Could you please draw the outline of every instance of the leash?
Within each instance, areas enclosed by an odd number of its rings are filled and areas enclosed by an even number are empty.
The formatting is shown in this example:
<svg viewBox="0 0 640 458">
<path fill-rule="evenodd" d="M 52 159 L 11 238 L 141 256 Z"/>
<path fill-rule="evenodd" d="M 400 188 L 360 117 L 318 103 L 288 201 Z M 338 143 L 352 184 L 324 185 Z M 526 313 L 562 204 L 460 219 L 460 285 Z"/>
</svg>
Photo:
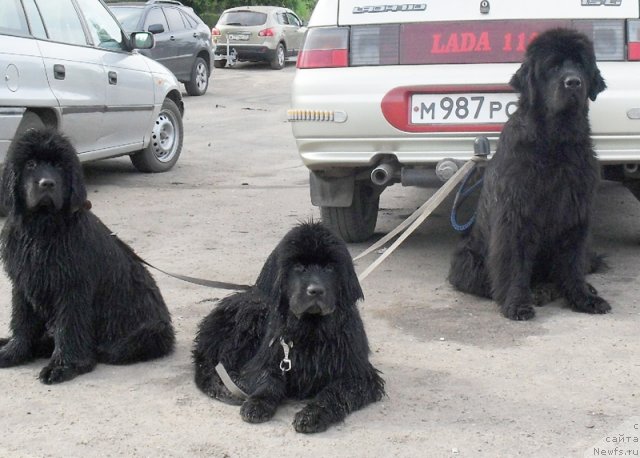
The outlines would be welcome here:
<svg viewBox="0 0 640 458">
<path fill-rule="evenodd" d="M 245 291 L 249 290 L 252 286 L 248 285 L 238 284 L 213 280 L 204 279 L 168 272 L 157 267 L 138 257 L 138 260 L 144 264 L 168 276 L 190 283 L 213 288 L 230 290 Z"/>
<path fill-rule="evenodd" d="M 242 399 L 246 399 L 250 396 L 240 388 L 232 379 L 221 362 L 220 362 L 215 366 L 215 370 L 226 388 L 235 396 Z M 292 362 L 289 356 L 290 351 L 293 347 L 293 341 L 287 341 L 281 336 L 278 341 L 282 347 L 284 355 L 283 359 L 280 361 L 279 366 L 283 376 L 292 369 Z M 273 345 L 276 340 L 276 336 L 269 342 L 269 347 L 273 346 Z"/>
<path fill-rule="evenodd" d="M 155 266 L 151 264 L 142 258 L 130 247 L 124 242 L 117 237 L 115 233 L 111 234 L 124 250 L 131 254 L 137 261 L 143 264 L 168 276 L 190 283 L 213 288 L 230 290 L 245 291 L 250 289 L 251 285 L 238 284 L 213 280 L 202 279 L 179 274 L 171 273 Z"/>
<path fill-rule="evenodd" d="M 417 229 L 422 223 L 442 202 L 467 175 L 476 165 L 486 162 L 490 149 L 489 140 L 483 136 L 475 138 L 474 145 L 474 156 L 468 161 L 448 180 L 420 207 L 395 229 L 353 259 L 355 261 L 367 255 L 373 251 L 383 246 L 390 240 L 399 234 L 401 234 L 396 241 L 373 262 L 358 276 L 358 280 L 361 282 L 372 272 L 405 241 L 407 237 Z"/>
<path fill-rule="evenodd" d="M 464 178 L 456 194 L 451 211 L 450 220 L 452 227 L 458 232 L 464 232 L 472 226 L 476 218 L 476 211 L 474 210 L 473 214 L 466 223 L 462 224 L 459 223 L 457 217 L 457 211 L 467 198 L 470 195 L 483 183 L 483 177 L 481 177 L 473 184 L 466 189 L 465 188 L 469 179 L 477 173 L 479 169 L 476 162 L 476 166 L 472 168 Z"/>
</svg>

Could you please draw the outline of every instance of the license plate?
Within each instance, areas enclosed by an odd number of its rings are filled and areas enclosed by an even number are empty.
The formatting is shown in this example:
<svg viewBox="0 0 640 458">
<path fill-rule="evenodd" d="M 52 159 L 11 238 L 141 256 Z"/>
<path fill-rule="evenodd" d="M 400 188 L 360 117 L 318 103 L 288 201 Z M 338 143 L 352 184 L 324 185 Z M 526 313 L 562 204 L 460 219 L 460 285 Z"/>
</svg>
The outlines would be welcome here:
<svg viewBox="0 0 640 458">
<path fill-rule="evenodd" d="M 517 108 L 517 94 L 513 93 L 460 93 L 448 94 L 434 93 L 432 94 L 412 94 L 410 104 L 411 124 L 422 125 L 454 125 L 477 124 L 504 124 Z"/>
<path fill-rule="evenodd" d="M 228 34 L 228 39 L 231 41 L 245 41 L 249 40 L 249 34 Z"/>
</svg>

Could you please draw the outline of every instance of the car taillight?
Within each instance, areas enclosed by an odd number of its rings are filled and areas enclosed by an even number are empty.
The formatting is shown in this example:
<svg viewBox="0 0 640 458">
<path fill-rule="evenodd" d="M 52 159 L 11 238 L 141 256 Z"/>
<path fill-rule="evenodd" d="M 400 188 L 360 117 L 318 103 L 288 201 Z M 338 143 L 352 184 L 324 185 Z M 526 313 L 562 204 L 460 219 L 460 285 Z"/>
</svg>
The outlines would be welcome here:
<svg viewBox="0 0 640 458">
<path fill-rule="evenodd" d="M 594 45 L 595 54 L 598 61 L 621 61 L 625 59 L 625 31 L 624 20 L 576 20 L 572 21 L 572 26 L 581 31 L 591 38 Z"/>
<path fill-rule="evenodd" d="M 271 28 L 266 28 L 268 29 L 264 29 L 258 32 L 258 36 L 263 37 L 267 37 L 274 36 L 274 30 Z"/>
<path fill-rule="evenodd" d="M 627 23 L 628 50 L 627 55 L 627 59 L 630 61 L 640 61 L 640 20 L 629 20 Z"/>
<path fill-rule="evenodd" d="M 305 38 L 302 49 L 299 54 L 297 62 L 297 68 L 302 69 L 318 68 L 341 67 L 347 67 L 349 64 L 349 53 L 348 49 L 349 39 L 349 29 L 344 27 L 323 27 L 317 28 L 309 29 Z"/>
<path fill-rule="evenodd" d="M 214 36 L 220 36 L 221 34 L 220 30 L 214 27 L 214 28 L 211 29 L 211 35 Z"/>
</svg>

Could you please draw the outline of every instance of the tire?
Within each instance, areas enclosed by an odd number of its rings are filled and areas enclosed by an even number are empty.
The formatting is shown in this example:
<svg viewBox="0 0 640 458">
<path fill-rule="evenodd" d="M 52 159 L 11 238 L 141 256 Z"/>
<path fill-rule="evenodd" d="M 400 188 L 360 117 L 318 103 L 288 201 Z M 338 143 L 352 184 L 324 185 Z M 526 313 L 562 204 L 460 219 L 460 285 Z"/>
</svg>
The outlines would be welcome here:
<svg viewBox="0 0 640 458">
<path fill-rule="evenodd" d="M 364 242 L 373 235 L 377 220 L 380 194 L 369 185 L 362 182 L 356 181 L 354 187 L 354 194 L 352 203 L 350 207 L 321 207 L 321 218 L 324 224 L 336 232 L 345 242 L 352 243 Z"/>
<path fill-rule="evenodd" d="M 214 67 L 217 68 L 224 68 L 226 65 L 227 61 L 226 59 L 224 60 L 214 60 Z"/>
<path fill-rule="evenodd" d="M 170 99 L 166 98 L 151 130 L 151 138 L 148 146 L 144 149 L 130 156 L 132 163 L 140 172 L 147 173 L 156 173 L 168 171 L 175 165 L 181 153 L 184 134 L 182 118 L 180 111 L 176 104 Z"/>
<path fill-rule="evenodd" d="M 17 138 L 30 129 L 40 129 L 45 127 L 45 124 L 38 115 L 30 111 L 26 111 L 15 133 L 14 138 Z M 4 217 L 8 215 L 10 209 L 6 205 L 2 193 L 2 189 L 0 189 L 0 216 Z M 0 167 L 0 177 L 2 176 L 4 165 L 3 163 Z M 11 150 L 11 144 L 8 150 Z"/>
<path fill-rule="evenodd" d="M 197 57 L 192 68 L 191 77 L 190 81 L 185 83 L 185 89 L 190 96 L 200 96 L 206 93 L 209 82 L 209 68 L 205 60 L 201 57 Z"/>
<path fill-rule="evenodd" d="M 276 70 L 280 70 L 284 68 L 286 59 L 285 58 L 285 49 L 283 44 L 280 42 L 276 48 L 274 56 L 270 62 L 271 68 Z"/>
</svg>

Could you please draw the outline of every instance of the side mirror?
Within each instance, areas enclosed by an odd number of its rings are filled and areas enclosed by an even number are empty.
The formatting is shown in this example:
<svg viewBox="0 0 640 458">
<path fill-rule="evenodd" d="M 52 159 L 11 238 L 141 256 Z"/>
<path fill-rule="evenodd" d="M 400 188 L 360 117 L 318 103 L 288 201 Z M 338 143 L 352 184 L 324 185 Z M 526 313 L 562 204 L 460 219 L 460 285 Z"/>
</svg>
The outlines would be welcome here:
<svg viewBox="0 0 640 458">
<path fill-rule="evenodd" d="M 154 47 L 155 42 L 153 34 L 148 32 L 132 32 L 130 38 L 131 45 L 133 49 L 150 49 Z"/>
<path fill-rule="evenodd" d="M 153 34 L 163 33 L 165 30 L 164 31 L 164 26 L 161 24 L 152 24 L 146 29 Z"/>
</svg>

